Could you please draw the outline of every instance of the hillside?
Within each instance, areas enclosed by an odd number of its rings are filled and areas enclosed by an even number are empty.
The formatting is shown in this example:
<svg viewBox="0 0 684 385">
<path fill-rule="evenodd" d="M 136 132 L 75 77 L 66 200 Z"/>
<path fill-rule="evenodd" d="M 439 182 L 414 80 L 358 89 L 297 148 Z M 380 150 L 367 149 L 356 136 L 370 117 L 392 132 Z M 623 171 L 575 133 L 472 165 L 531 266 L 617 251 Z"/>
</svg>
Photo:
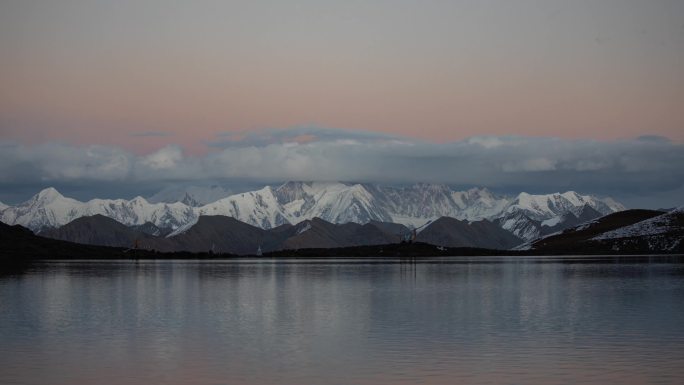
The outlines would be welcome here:
<svg viewBox="0 0 684 385">
<path fill-rule="evenodd" d="M 447 217 L 443 217 L 431 223 L 418 234 L 416 240 L 420 242 L 449 247 L 468 247 L 507 250 L 522 243 L 521 239 L 491 222 L 486 220 L 472 222 L 470 223 Z"/>
<path fill-rule="evenodd" d="M 641 253 L 684 252 L 684 213 L 680 208 L 667 213 L 653 210 L 628 210 L 612 214 L 537 240 L 524 246 L 530 250 L 556 252 L 561 250 L 567 253 Z"/>
</svg>

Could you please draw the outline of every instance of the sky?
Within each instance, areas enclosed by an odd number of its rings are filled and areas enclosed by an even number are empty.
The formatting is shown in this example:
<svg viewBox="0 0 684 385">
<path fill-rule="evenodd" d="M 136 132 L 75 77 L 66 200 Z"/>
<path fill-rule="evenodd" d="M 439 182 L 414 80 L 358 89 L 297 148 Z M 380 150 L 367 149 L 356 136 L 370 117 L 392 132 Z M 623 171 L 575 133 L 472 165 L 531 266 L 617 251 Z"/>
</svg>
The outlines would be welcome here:
<svg viewBox="0 0 684 385">
<path fill-rule="evenodd" d="M 484 186 L 505 192 L 553 192 L 568 189 L 613 196 L 631 206 L 662 207 L 684 204 L 684 49 L 684 2 L 677 0 L 360 1 L 70 0 L 2 0 L 0 12 L 0 201 L 15 203 L 50 184 L 87 199 L 102 194 L 114 197 L 148 194 L 171 184 L 220 183 L 244 188 L 291 179 L 371 181 L 390 183 L 434 182 L 465 186 Z"/>
</svg>

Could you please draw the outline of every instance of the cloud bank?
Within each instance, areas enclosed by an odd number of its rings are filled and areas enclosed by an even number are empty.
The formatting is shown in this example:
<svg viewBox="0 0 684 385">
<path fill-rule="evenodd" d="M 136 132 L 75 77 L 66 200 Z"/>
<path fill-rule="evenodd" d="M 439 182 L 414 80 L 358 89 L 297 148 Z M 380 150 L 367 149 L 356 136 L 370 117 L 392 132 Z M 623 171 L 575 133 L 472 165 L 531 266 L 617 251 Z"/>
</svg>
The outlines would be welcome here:
<svg viewBox="0 0 684 385">
<path fill-rule="evenodd" d="M 299 128 L 287 130 L 263 130 L 242 135 L 226 134 L 207 144 L 214 150 L 203 156 L 187 156 L 179 146 L 169 146 L 147 155 L 135 155 L 119 147 L 93 146 L 80 147 L 59 143 L 48 143 L 32 146 L 10 143 L 0 143 L 0 182 L 6 194 L 23 186 L 54 185 L 117 185 L 144 184 L 150 188 L 171 183 L 201 183 L 205 181 L 238 181 L 256 184 L 276 183 L 287 180 L 347 181 L 391 183 L 411 183 L 420 182 L 443 183 L 461 186 L 484 186 L 503 191 L 549 192 L 570 189 L 602 195 L 644 200 L 657 195 L 663 204 L 672 203 L 661 197 L 664 193 L 681 191 L 684 184 L 684 146 L 661 137 L 642 137 L 630 140 L 602 141 L 531 137 L 474 137 L 458 142 L 435 144 L 402 137 L 355 131 Z M 649 206 L 658 206 L 661 202 L 652 202 Z"/>
</svg>

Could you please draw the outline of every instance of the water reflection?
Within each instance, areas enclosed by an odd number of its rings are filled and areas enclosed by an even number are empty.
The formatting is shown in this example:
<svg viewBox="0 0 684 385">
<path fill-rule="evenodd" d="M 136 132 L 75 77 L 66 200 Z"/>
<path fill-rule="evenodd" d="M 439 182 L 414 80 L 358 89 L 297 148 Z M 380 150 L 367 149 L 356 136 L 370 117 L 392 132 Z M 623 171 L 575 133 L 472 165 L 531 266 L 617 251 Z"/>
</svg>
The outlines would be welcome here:
<svg viewBox="0 0 684 385">
<path fill-rule="evenodd" d="M 599 259 L 591 263 L 582 257 L 558 262 L 553 259 L 501 260 L 437 259 L 424 264 L 413 261 L 316 261 L 160 262 L 59 262 L 34 265 L 20 274 L 0 275 L 0 383 L 52 384 L 243 383 L 247 384 L 320 383 L 340 384 L 455 383 L 684 383 L 684 264 L 676 259 L 618 261 Z"/>
</svg>

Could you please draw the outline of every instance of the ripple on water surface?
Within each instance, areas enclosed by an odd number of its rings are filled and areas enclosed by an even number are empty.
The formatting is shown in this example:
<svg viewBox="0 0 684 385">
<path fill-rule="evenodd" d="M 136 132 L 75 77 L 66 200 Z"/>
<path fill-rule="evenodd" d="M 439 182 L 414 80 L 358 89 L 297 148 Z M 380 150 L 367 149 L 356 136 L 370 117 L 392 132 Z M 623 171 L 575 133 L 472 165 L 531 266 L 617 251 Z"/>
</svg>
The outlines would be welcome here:
<svg viewBox="0 0 684 385">
<path fill-rule="evenodd" d="M 0 383 L 35 384 L 97 383 L 102 384 L 305 384 L 435 384 L 456 383 L 479 384 L 684 383 L 684 266 L 679 259 L 621 260 L 579 258 L 575 261 L 539 258 L 437 259 L 425 263 L 385 260 L 190 262 L 51 262 L 0 275 Z"/>
</svg>

